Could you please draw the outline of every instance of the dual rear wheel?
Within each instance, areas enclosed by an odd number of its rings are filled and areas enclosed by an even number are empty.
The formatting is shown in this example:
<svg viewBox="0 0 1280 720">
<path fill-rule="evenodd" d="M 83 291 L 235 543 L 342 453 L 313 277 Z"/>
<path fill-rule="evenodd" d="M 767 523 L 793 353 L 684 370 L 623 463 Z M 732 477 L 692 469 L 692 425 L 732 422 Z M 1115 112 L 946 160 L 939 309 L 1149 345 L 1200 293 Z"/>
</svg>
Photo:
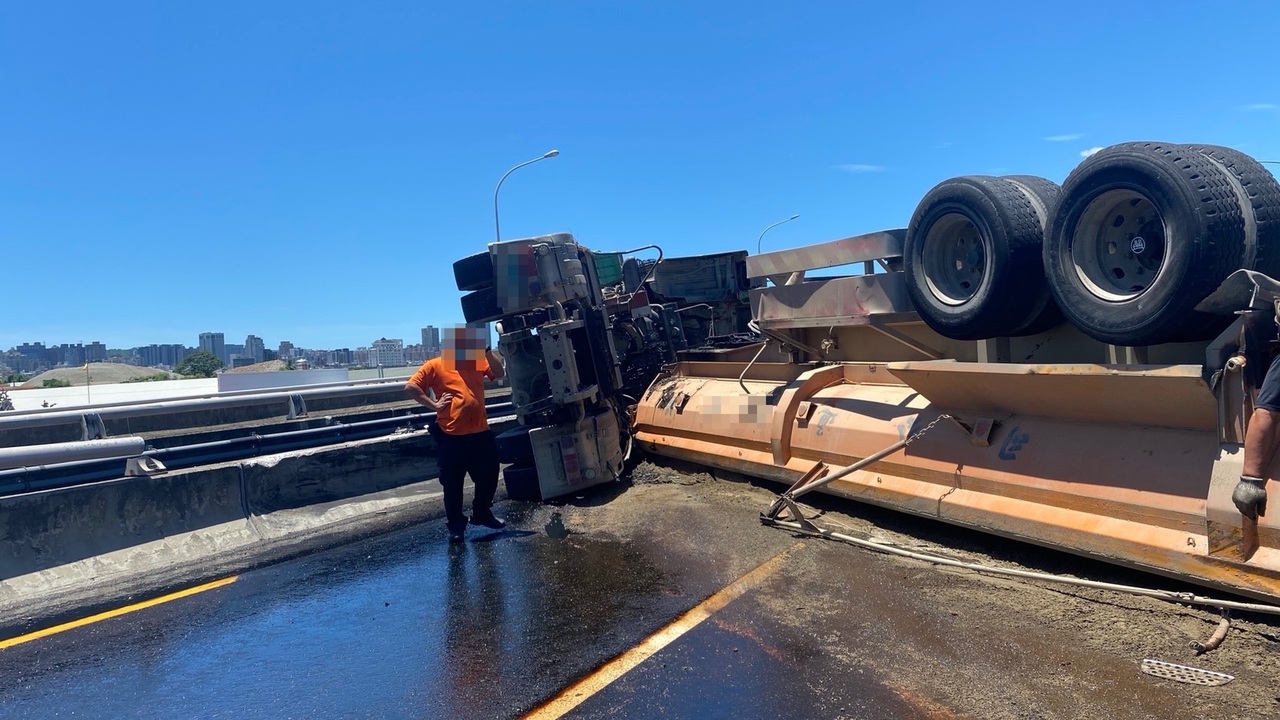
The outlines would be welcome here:
<svg viewBox="0 0 1280 720">
<path fill-rule="evenodd" d="M 1280 269 L 1280 183 L 1261 165 L 1239 151 L 1214 146 L 1155 143 L 1128 143 L 1104 149 L 1079 164 L 1060 188 L 1042 178 L 968 176 L 945 181 L 930 191 L 920 203 L 908 228 L 904 254 L 910 295 L 925 322 L 944 336 L 964 340 L 1032 334 L 1048 329 L 1063 316 L 1090 337 L 1111 344 L 1133 346 L 1206 339 L 1218 333 L 1231 318 L 1196 312 L 1195 307 L 1238 268 L 1255 269 L 1274 276 Z"/>
</svg>

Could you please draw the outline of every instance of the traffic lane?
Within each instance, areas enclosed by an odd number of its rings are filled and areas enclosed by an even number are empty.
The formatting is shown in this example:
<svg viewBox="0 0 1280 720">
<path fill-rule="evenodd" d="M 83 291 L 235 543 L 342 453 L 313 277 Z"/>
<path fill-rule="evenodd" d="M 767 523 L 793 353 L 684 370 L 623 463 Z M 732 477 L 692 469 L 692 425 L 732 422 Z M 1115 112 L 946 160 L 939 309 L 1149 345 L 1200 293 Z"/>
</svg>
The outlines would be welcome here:
<svg viewBox="0 0 1280 720">
<path fill-rule="evenodd" d="M 123 716 L 276 717 L 287 716 L 512 717 L 629 647 L 730 580 L 732 570 L 787 545 L 787 537 L 774 533 L 764 544 L 722 543 L 738 555 L 683 558 L 653 537 L 630 540 L 566 523 L 552 507 L 509 504 L 511 531 L 476 535 L 460 547 L 446 544 L 438 522 L 246 574 L 229 586 L 0 651 L 0 706 L 15 717 Z"/>
<path fill-rule="evenodd" d="M 799 628 L 782 623 L 751 593 L 730 604 L 661 651 L 561 717 L 574 719 L 662 717 L 673 718 L 763 718 L 767 717 L 844 718 L 851 720 L 938 720 L 955 717 L 945 708 L 899 689 L 870 665 L 847 662 L 824 645 L 812 628 Z"/>
</svg>

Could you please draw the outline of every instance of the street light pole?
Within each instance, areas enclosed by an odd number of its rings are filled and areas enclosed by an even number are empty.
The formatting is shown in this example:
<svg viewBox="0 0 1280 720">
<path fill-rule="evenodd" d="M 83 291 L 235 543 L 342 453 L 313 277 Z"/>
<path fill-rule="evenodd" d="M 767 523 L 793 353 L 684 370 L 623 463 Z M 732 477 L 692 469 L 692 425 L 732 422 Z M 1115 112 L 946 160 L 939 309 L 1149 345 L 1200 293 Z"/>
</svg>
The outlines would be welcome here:
<svg viewBox="0 0 1280 720">
<path fill-rule="evenodd" d="M 799 218 L 800 214 L 795 214 L 788 218 L 774 223 L 765 228 L 761 233 L 758 240 L 757 254 L 760 254 L 762 240 L 765 234 L 771 229 L 785 223 Z"/>
<path fill-rule="evenodd" d="M 500 241 L 499 213 L 498 208 L 498 194 L 503 182 L 511 174 L 518 169 L 542 160 L 558 156 L 560 151 L 553 149 L 539 157 L 519 164 L 508 170 L 501 178 L 495 188 L 494 195 L 495 235 L 495 241 Z"/>
</svg>

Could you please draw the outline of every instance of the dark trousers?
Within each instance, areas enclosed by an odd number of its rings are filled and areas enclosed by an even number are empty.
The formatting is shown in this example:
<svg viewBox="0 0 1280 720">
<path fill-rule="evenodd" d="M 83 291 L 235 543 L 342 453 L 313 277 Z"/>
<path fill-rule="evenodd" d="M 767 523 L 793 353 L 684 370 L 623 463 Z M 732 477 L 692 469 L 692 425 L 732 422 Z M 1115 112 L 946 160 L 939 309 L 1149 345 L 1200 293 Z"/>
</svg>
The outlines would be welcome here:
<svg viewBox="0 0 1280 720">
<path fill-rule="evenodd" d="M 490 510 L 496 490 L 499 474 L 498 453 L 494 434 L 491 430 L 467 435 L 449 435 L 438 430 L 432 434 L 438 445 L 437 459 L 439 471 L 439 479 L 443 488 L 447 525 L 450 532 L 463 532 L 467 525 L 467 518 L 463 511 L 463 490 L 465 475 L 470 475 L 475 487 L 472 505 L 473 513 L 483 514 Z"/>
</svg>

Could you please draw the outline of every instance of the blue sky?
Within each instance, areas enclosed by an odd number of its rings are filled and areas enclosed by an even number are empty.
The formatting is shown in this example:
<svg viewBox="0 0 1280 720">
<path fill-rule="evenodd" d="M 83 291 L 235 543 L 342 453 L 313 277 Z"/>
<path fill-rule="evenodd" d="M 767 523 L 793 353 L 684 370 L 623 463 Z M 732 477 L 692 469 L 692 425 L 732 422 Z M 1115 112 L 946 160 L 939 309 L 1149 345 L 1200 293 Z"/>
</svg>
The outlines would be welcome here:
<svg viewBox="0 0 1280 720">
<path fill-rule="evenodd" d="M 1231 144 L 1263 160 L 1280 160 L 1280 56 L 1269 36 L 1280 24 L 1280 4 L 1268 2 L 872 3 L 506 2 L 453 4 L 413 2 L 10 3 L 0 10 L 0 246 L 3 258 L 0 350 L 25 341 L 196 344 L 199 331 L 222 331 L 232 343 L 250 334 L 312 348 L 363 346 L 383 335 L 417 342 L 421 326 L 460 320 L 450 263 L 493 240 L 493 186 L 507 168 L 556 147 L 563 154 L 515 172 L 501 188 L 502 228 L 505 239 L 566 230 L 595 250 L 623 249 L 657 241 L 670 256 L 752 249 L 763 227 L 798 212 L 802 217 L 767 234 L 766 251 L 906 224 L 918 199 L 936 182 L 960 174 L 1030 173 L 1062 181 L 1088 148 L 1134 139 Z"/>
</svg>

